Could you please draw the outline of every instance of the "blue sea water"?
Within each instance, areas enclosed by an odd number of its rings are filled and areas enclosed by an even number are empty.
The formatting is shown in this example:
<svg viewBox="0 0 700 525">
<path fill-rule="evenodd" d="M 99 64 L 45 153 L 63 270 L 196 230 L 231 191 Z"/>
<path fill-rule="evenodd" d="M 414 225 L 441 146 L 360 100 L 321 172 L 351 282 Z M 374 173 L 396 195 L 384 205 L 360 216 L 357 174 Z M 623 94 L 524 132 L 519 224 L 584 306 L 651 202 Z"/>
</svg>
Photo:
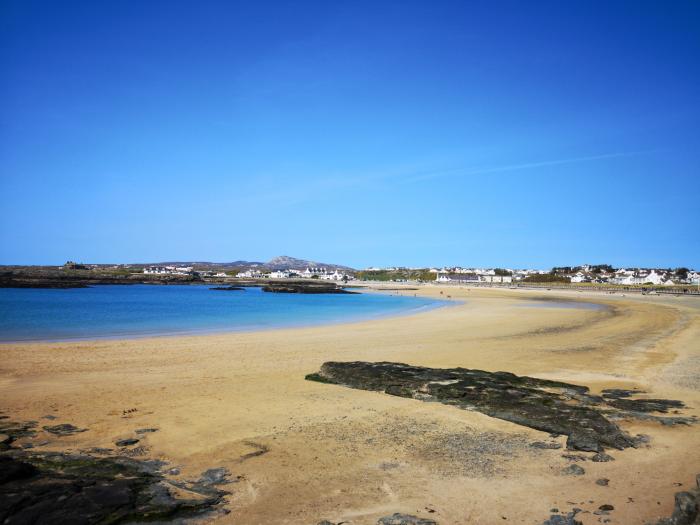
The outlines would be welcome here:
<svg viewBox="0 0 700 525">
<path fill-rule="evenodd" d="M 255 330 L 353 321 L 414 312 L 441 306 L 448 302 L 418 297 L 374 293 L 317 295 L 266 293 L 255 287 L 237 291 L 213 291 L 206 285 L 101 285 L 89 288 L 69 289 L 0 289 L 0 342 L 48 340 L 68 340 Z"/>
</svg>

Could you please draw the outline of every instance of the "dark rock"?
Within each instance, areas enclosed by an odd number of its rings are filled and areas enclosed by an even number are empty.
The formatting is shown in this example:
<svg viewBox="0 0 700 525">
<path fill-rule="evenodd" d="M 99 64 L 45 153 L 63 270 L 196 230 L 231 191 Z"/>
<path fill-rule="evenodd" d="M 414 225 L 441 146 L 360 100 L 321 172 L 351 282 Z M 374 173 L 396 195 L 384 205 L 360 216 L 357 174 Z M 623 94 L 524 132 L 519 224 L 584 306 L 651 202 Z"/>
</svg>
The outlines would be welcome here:
<svg viewBox="0 0 700 525">
<path fill-rule="evenodd" d="M 581 521 L 575 519 L 575 513 L 570 513 L 565 516 L 556 514 L 552 514 L 548 520 L 544 521 L 542 525 L 583 525 Z"/>
<path fill-rule="evenodd" d="M 559 449 L 563 446 L 559 443 L 553 442 L 534 442 L 530 444 L 530 448 L 531 447 L 539 449 Z"/>
<path fill-rule="evenodd" d="M 614 389 L 604 389 L 601 393 L 603 397 L 607 398 L 618 399 L 623 398 L 627 398 L 633 395 L 642 394 L 646 392 L 638 390 Z"/>
<path fill-rule="evenodd" d="M 124 447 L 133 445 L 137 444 L 141 440 L 134 438 L 125 438 L 127 439 L 123 439 L 115 441 L 115 445 L 120 447 Z"/>
<path fill-rule="evenodd" d="M 38 471 L 35 467 L 28 463 L 6 456 L 0 456 L 0 485 L 14 481 L 26 479 L 36 475 Z"/>
<path fill-rule="evenodd" d="M 210 290 L 223 291 L 236 291 L 245 290 L 245 288 L 244 287 L 236 286 L 222 286 L 218 287 L 215 287 L 209 288 Z"/>
<path fill-rule="evenodd" d="M 113 449 L 100 447 L 94 447 L 90 449 L 87 451 L 94 454 L 107 455 L 113 453 Z"/>
<path fill-rule="evenodd" d="M 262 287 L 263 292 L 284 293 L 315 294 L 352 294 L 356 293 L 345 289 L 332 282 L 287 282 L 283 283 L 269 283 Z"/>
<path fill-rule="evenodd" d="M 183 499 L 174 497 L 162 482 L 162 477 L 149 462 L 139 462 L 125 458 L 96 458 L 88 455 L 46 454 L 14 451 L 19 457 L 0 456 L 0 523 L 7 525 L 30 523 L 42 524 L 67 523 L 74 524 L 168 522 L 182 518 L 194 517 L 211 510 L 223 500 L 224 492 L 200 493 L 196 499 Z"/>
<path fill-rule="evenodd" d="M 591 459 L 591 461 L 596 462 L 605 462 L 614 461 L 613 457 L 605 453 L 600 452 L 594 455 Z"/>
<path fill-rule="evenodd" d="M 614 510 L 614 506 L 609 504 L 604 504 L 600 506 L 598 510 L 605 511 L 609 512 Z"/>
<path fill-rule="evenodd" d="M 634 412 L 640 412 L 644 413 L 649 412 L 656 412 L 667 413 L 670 408 L 685 408 L 684 402 L 677 400 L 651 399 L 613 399 L 611 400 L 607 400 L 607 404 L 619 409 Z"/>
<path fill-rule="evenodd" d="M 60 436 L 67 436 L 86 431 L 88 429 L 81 429 L 71 424 L 58 424 L 60 425 L 48 426 L 43 426 L 44 430 L 52 434 Z"/>
<path fill-rule="evenodd" d="M 140 434 L 153 433 L 158 431 L 158 429 L 156 428 L 144 428 L 135 430 L 136 435 L 137 434 Z"/>
<path fill-rule="evenodd" d="M 605 478 L 601 478 L 597 480 L 596 479 L 596 484 L 602 486 L 608 486 L 609 482 L 609 479 Z"/>
<path fill-rule="evenodd" d="M 578 462 L 583 461 L 587 461 L 588 457 L 578 454 L 565 454 L 561 456 L 569 461 Z"/>
<path fill-rule="evenodd" d="M 394 513 L 393 515 L 383 517 L 378 520 L 377 525 L 437 525 L 437 522 L 431 519 L 420 518 L 416 516 L 398 513 Z"/>
<path fill-rule="evenodd" d="M 44 414 L 43 419 L 51 420 L 55 420 L 56 418 L 56 416 L 52 415 L 45 415 Z"/>
<path fill-rule="evenodd" d="M 583 468 L 576 464 L 572 464 L 562 470 L 563 475 L 576 475 L 576 476 L 585 474 L 585 470 Z"/>
<path fill-rule="evenodd" d="M 229 479 L 230 473 L 226 468 L 220 467 L 222 468 L 213 468 L 203 472 L 198 482 L 199 483 L 206 486 L 230 483 L 232 481 Z"/>
<path fill-rule="evenodd" d="M 524 376 L 519 376 L 506 372 L 491 372 L 461 368 L 441 369 L 418 367 L 400 363 L 378 362 L 326 362 L 318 374 L 310 374 L 307 379 L 339 384 L 359 389 L 381 391 L 392 395 L 429 401 L 437 401 L 465 409 L 476 410 L 485 414 L 549 433 L 568 436 L 566 447 L 577 450 L 599 452 L 608 447 L 623 449 L 634 445 L 634 440 L 605 416 L 599 406 L 577 402 L 571 397 L 571 392 L 586 393 L 589 389 L 584 386 Z"/>
</svg>

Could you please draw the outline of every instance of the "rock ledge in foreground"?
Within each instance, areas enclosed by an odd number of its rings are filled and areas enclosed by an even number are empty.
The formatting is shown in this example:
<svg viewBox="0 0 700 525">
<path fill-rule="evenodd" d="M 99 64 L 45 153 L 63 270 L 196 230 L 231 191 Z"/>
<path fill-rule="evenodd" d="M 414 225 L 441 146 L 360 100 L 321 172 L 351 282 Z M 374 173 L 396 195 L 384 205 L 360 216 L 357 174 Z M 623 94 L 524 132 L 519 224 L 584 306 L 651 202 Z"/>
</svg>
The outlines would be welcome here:
<svg viewBox="0 0 700 525">
<path fill-rule="evenodd" d="M 567 447 L 575 450 L 601 452 L 606 448 L 623 449 L 639 445 L 637 439 L 627 434 L 605 415 L 615 414 L 620 418 L 635 417 L 635 412 L 626 411 L 604 397 L 591 395 L 587 386 L 517 375 L 507 372 L 492 372 L 462 368 L 442 369 L 413 366 L 404 363 L 359 362 L 326 362 L 318 373 L 306 375 L 308 380 L 342 385 L 359 389 L 385 392 L 391 395 L 427 401 L 435 401 L 465 409 L 478 411 L 487 415 L 545 432 L 568 436 Z M 653 400 L 660 407 L 671 405 L 675 407 L 684 406 L 680 401 L 664 402 Z"/>
</svg>

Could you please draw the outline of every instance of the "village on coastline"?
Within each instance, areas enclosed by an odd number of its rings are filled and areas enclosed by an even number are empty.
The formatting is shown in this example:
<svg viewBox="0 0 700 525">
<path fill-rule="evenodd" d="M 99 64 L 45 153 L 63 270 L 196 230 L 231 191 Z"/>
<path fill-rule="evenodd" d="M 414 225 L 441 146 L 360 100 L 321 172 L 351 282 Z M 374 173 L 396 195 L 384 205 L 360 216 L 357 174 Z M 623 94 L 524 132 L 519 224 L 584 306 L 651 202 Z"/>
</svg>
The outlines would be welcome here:
<svg viewBox="0 0 700 525">
<path fill-rule="evenodd" d="M 352 281 L 428 282 L 447 283 L 478 284 L 541 283 L 619 285 L 624 286 L 700 286 L 700 272 L 686 268 L 667 269 L 657 268 L 615 268 L 608 264 L 565 267 L 555 267 L 548 270 L 528 269 L 459 267 L 423 268 L 395 267 L 369 267 L 360 271 L 337 265 L 315 265 L 310 261 L 288 258 L 283 259 L 298 263 L 285 268 L 279 268 L 275 261 L 282 258 L 276 258 L 268 263 L 244 263 L 237 265 L 216 264 L 222 269 L 213 269 L 213 263 L 182 265 L 113 265 L 113 269 L 136 272 L 154 276 L 192 276 L 200 278 L 273 279 L 316 279 L 347 282 Z M 60 268 L 67 270 L 105 269 L 104 265 L 79 264 L 69 261 Z"/>
</svg>

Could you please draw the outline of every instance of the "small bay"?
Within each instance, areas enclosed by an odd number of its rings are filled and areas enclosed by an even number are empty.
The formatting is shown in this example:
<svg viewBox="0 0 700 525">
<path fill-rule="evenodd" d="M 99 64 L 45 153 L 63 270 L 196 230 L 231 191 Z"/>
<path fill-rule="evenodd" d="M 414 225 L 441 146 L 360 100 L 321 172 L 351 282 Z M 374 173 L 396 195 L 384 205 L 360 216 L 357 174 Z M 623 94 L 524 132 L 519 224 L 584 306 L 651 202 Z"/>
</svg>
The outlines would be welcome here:
<svg viewBox="0 0 700 525">
<path fill-rule="evenodd" d="M 266 293 L 256 286 L 234 291 L 215 291 L 208 285 L 101 285 L 89 288 L 65 289 L 0 289 L 0 342 L 37 341 L 63 341 L 70 340 L 192 334 L 237 331 L 248 331 L 356 321 L 394 315 L 401 315 L 438 307 L 448 303 L 428 298 L 377 293 L 307 295 L 301 294 Z"/>
</svg>

